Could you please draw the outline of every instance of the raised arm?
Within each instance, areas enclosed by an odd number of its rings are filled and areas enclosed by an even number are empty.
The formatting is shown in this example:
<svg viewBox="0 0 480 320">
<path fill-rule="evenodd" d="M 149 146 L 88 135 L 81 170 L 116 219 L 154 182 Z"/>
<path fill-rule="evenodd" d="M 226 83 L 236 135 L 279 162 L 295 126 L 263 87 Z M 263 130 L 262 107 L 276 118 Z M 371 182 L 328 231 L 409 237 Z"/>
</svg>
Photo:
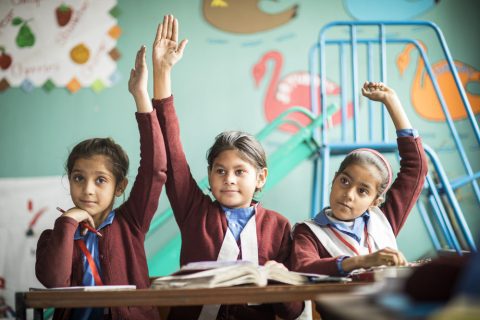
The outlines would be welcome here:
<svg viewBox="0 0 480 320">
<path fill-rule="evenodd" d="M 145 56 L 146 47 L 142 46 L 137 54 L 134 67 L 131 72 L 128 87 L 135 101 L 137 110 L 136 115 L 140 136 L 140 165 L 132 188 L 128 199 L 119 209 L 123 216 L 136 226 L 143 232 L 147 232 L 151 221 L 157 209 L 161 191 L 166 180 L 166 172 L 167 168 L 165 146 L 163 136 L 158 121 L 148 94 L 147 87 L 148 74 Z"/>
<path fill-rule="evenodd" d="M 153 103 L 157 113 L 159 123 L 165 137 L 168 162 L 167 180 L 166 187 L 167 194 L 177 222 L 181 228 L 186 217 L 194 211 L 189 210 L 196 206 L 194 201 L 202 201 L 206 198 L 191 175 L 190 171 L 182 145 L 180 138 L 180 133 L 179 122 L 175 111 L 173 98 L 171 90 L 171 80 L 170 76 L 173 67 L 181 58 L 188 40 L 184 40 L 178 45 L 178 31 L 179 27 L 178 22 L 173 16 L 167 15 L 158 27 L 156 37 L 153 45 L 154 87 L 154 96 Z"/>
<path fill-rule="evenodd" d="M 415 204 L 422 190 L 428 169 L 427 159 L 422 145 L 421 138 L 414 136 L 412 131 L 412 133 L 397 137 L 398 148 L 400 156 L 400 170 L 395 180 L 387 194 L 385 203 L 381 207 L 392 227 L 394 233 L 396 236 L 404 224 L 412 208 Z M 370 99 L 384 103 L 397 130 L 412 129 L 412 126 L 403 108 L 397 95 L 394 90 L 381 83 L 371 82 L 366 82 L 362 90 L 363 95 Z"/>
</svg>

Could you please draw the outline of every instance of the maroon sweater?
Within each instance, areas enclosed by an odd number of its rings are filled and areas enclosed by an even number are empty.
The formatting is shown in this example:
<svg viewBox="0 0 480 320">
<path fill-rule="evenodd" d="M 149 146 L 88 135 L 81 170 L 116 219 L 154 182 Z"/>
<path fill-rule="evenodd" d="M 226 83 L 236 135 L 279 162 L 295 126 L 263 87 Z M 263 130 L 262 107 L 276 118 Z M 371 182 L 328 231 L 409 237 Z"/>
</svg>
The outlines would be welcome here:
<svg viewBox="0 0 480 320">
<path fill-rule="evenodd" d="M 399 137 L 397 141 L 400 157 L 400 170 L 397 177 L 386 195 L 386 200 L 380 208 L 383 212 L 391 225 L 394 235 L 397 236 L 422 190 L 428 169 L 427 162 L 423 147 L 420 138 L 408 137 Z M 336 257 L 332 257 L 324 247 L 306 224 L 302 223 L 295 226 L 293 233 L 293 242 L 291 259 L 292 263 L 292 269 L 297 271 L 333 275 L 339 275 L 339 271 L 336 263 Z"/>
<path fill-rule="evenodd" d="M 180 265 L 196 261 L 217 260 L 218 255 L 228 227 L 226 217 L 219 203 L 203 193 L 192 176 L 181 144 L 178 120 L 174 109 L 173 96 L 159 101 L 154 100 L 154 104 L 162 131 L 165 137 L 165 145 L 168 161 L 166 191 L 178 225 L 181 233 L 182 243 L 180 258 Z M 275 212 L 258 205 L 255 214 L 257 233 L 259 265 L 271 260 L 286 264 L 289 257 L 291 246 L 291 228 L 288 219 Z M 251 306 L 244 305 L 228 306 L 222 306 L 216 319 L 274 319 L 276 314 L 284 318 L 294 318 L 300 314 L 303 308 L 303 302 L 298 303 Z M 169 319 L 196 319 L 200 313 L 201 307 L 195 307 L 187 308 L 172 308 Z"/>
<path fill-rule="evenodd" d="M 102 229 L 103 237 L 99 239 L 98 247 L 100 256 L 103 283 L 107 285 L 135 285 L 139 288 L 146 288 L 150 286 L 144 243 L 145 237 L 157 208 L 160 194 L 166 179 L 166 159 L 163 136 L 154 111 L 150 113 L 136 113 L 140 134 L 140 166 L 128 200 L 115 210 L 116 214 L 113 222 Z M 74 245 L 74 235 L 79 223 L 70 217 L 59 217 L 55 222 L 53 229 L 45 230 L 41 235 L 37 244 L 36 259 L 36 275 L 40 282 L 48 288 L 54 287 L 81 286 L 83 277 L 83 254 L 78 246 Z M 154 307 L 123 307 L 111 309 L 113 319 L 159 319 L 158 309 Z M 70 309 L 56 309 L 53 319 L 68 319 L 70 315 Z"/>
</svg>

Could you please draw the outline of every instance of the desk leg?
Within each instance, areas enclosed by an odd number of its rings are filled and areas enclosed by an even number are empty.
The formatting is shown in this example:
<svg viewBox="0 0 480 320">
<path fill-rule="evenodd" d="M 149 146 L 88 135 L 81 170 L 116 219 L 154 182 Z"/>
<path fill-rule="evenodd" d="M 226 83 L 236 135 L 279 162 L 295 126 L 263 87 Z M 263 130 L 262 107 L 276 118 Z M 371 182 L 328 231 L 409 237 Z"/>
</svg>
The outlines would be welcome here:
<svg viewBox="0 0 480 320">
<path fill-rule="evenodd" d="M 44 319 L 43 314 L 44 316 L 44 310 L 41 308 L 37 309 L 34 309 L 33 319 L 36 320 L 42 320 Z"/>
<path fill-rule="evenodd" d="M 16 319 L 19 320 L 25 320 L 27 319 L 26 314 L 26 307 L 24 299 L 24 293 L 22 292 L 16 292 L 15 295 L 15 305 Z"/>
</svg>

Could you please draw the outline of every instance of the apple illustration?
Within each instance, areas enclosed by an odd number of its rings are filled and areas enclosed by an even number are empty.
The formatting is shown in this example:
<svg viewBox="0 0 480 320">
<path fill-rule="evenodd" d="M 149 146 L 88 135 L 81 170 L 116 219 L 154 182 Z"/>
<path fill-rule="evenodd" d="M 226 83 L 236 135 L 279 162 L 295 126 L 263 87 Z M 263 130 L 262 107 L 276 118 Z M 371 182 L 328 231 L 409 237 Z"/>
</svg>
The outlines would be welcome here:
<svg viewBox="0 0 480 320">
<path fill-rule="evenodd" d="M 5 48 L 0 46 L 0 68 L 4 70 L 5 70 L 9 68 L 12 62 L 12 59 L 10 55 L 5 53 Z"/>
<path fill-rule="evenodd" d="M 67 25 L 71 18 L 73 11 L 70 6 L 69 6 L 65 4 L 61 4 L 61 5 L 57 7 L 55 11 L 56 15 L 57 22 L 60 27 Z"/>
</svg>

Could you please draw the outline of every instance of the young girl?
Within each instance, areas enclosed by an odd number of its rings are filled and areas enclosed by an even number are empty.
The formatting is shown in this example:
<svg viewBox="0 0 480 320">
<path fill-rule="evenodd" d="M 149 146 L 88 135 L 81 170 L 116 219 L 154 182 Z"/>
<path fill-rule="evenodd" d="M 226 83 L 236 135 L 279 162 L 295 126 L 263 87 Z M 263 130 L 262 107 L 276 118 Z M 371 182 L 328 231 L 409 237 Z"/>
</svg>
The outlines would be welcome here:
<svg viewBox="0 0 480 320">
<path fill-rule="evenodd" d="M 366 82 L 362 89 L 362 94 L 369 99 L 384 103 L 392 119 L 397 131 L 398 150 L 401 158 L 399 174 L 392 185 L 392 169 L 386 159 L 377 151 L 369 149 L 357 149 L 348 154 L 341 164 L 333 179 L 330 197 L 330 207 L 325 208 L 313 219 L 300 224 L 295 227 L 293 232 L 292 269 L 299 271 L 335 275 L 345 275 L 356 269 L 384 265 L 405 265 L 406 261 L 402 253 L 397 250 L 396 237 L 405 222 L 423 187 L 427 169 L 427 163 L 421 140 L 409 121 L 395 92 L 382 83 Z M 386 196 L 386 201 L 382 203 Z"/>
<path fill-rule="evenodd" d="M 72 286 L 115 285 L 135 285 L 139 288 L 148 288 L 150 284 L 144 247 L 144 240 L 152 218 L 157 209 L 159 196 L 166 179 L 166 157 L 163 137 L 155 114 L 147 92 L 147 72 L 145 60 L 145 47 L 141 47 L 137 54 L 135 65 L 130 74 L 129 89 L 135 100 L 137 109 L 136 117 L 140 133 L 140 166 L 129 198 L 119 207 L 113 210 L 114 200 L 123 194 L 127 184 L 128 157 L 119 145 L 109 138 L 96 138 L 83 141 L 76 145 L 69 155 L 66 166 L 72 200 L 75 206 L 63 213 L 56 221 L 53 229 L 44 231 L 39 239 L 36 254 L 36 275 L 40 282 L 48 288 Z M 124 307 L 107 309 L 99 308 L 71 309 L 56 309 L 53 319 L 104 319 L 105 312 L 108 319 L 159 319 L 158 310 L 152 307 Z M 81 221 L 96 229 L 97 233 L 89 231 L 80 226 Z"/>
<path fill-rule="evenodd" d="M 162 131 L 165 136 L 168 165 L 166 191 L 182 236 L 182 245 L 180 259 L 180 265 L 195 261 L 218 260 L 248 260 L 262 265 L 272 260 L 283 263 L 288 259 L 291 245 L 290 225 L 287 219 L 274 211 L 268 210 L 252 200 L 255 192 L 264 186 L 267 176 L 266 158 L 262 146 L 252 136 L 242 132 L 225 132 L 218 135 L 208 153 L 208 175 L 211 192 L 215 201 L 203 193 L 191 175 L 180 140 L 179 126 L 171 93 L 170 73 L 173 66 L 182 56 L 187 40 L 177 43 L 178 21 L 169 15 L 164 17 L 163 23 L 159 25 L 153 51 L 154 81 L 154 104 Z M 213 319 L 217 318 L 240 319 L 274 319 L 276 314 L 284 318 L 295 318 L 303 310 L 303 302 L 288 304 L 262 305 L 211 306 L 184 308 L 173 308 L 169 315 L 169 319 Z"/>
</svg>

